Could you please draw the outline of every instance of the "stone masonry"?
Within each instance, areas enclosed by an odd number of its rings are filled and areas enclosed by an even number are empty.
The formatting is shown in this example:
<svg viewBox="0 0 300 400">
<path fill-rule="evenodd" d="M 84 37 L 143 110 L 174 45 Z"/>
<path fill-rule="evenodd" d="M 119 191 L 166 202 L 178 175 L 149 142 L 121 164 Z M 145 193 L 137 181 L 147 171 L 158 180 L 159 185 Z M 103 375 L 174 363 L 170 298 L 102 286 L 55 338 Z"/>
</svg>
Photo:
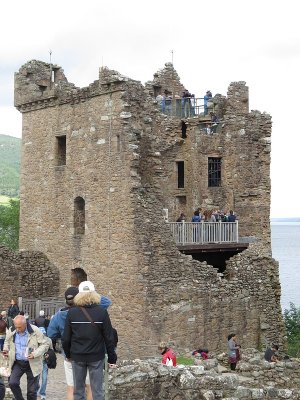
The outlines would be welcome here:
<svg viewBox="0 0 300 400">
<path fill-rule="evenodd" d="M 179 97 L 184 87 L 172 65 L 168 64 L 144 85 L 106 68 L 100 68 L 99 79 L 85 88 L 78 88 L 68 82 L 61 68 L 39 61 L 32 60 L 22 66 L 15 76 L 15 105 L 22 112 L 23 122 L 21 185 L 21 220 L 20 245 L 22 249 L 43 252 L 60 270 L 60 294 L 65 290 L 70 281 L 70 268 L 83 265 L 99 292 L 110 296 L 113 302 L 109 312 L 120 335 L 120 354 L 131 358 L 137 355 L 153 355 L 160 340 L 170 341 L 179 349 L 202 344 L 214 350 L 226 347 L 226 337 L 233 329 L 247 346 L 258 347 L 274 341 L 284 345 L 284 332 L 281 314 L 278 263 L 271 258 L 269 217 L 270 195 L 270 151 L 271 117 L 256 111 L 248 112 L 248 89 L 244 82 L 234 82 L 229 87 L 227 96 L 215 95 L 213 101 L 222 125 L 218 135 L 204 135 L 201 117 L 183 120 L 160 113 L 154 97 L 159 91 L 167 89 Z M 241 236 L 255 236 L 259 241 L 228 261 L 223 278 L 214 267 L 179 253 L 163 217 L 163 208 L 169 209 L 169 218 L 174 221 L 180 211 L 185 211 L 190 218 L 193 211 L 198 206 L 205 208 L 234 209 L 238 216 Z M 222 157 L 222 186 L 207 187 L 207 163 L 208 157 Z M 186 181 L 184 188 L 176 188 L 176 164 L 184 160 Z M 187 138 L 182 137 L 183 121 L 187 128 Z"/>
<path fill-rule="evenodd" d="M 56 296 L 59 292 L 59 271 L 57 267 L 50 262 L 45 255 L 39 252 L 30 252 L 24 251 L 17 254 L 4 246 L 0 246 L 0 259 L 1 281 L 1 287 L 0 310 L 7 310 L 10 304 L 10 299 L 19 297 L 32 298 L 49 297 Z"/>
</svg>

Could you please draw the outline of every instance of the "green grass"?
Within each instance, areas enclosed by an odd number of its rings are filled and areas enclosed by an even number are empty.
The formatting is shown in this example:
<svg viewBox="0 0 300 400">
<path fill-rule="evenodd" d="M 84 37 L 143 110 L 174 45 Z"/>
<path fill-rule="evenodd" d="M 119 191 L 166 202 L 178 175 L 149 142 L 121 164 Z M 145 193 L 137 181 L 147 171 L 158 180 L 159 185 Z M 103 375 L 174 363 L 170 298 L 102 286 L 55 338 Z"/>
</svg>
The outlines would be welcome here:
<svg viewBox="0 0 300 400">
<path fill-rule="evenodd" d="M 177 364 L 186 365 L 194 365 L 195 363 L 193 358 L 191 358 L 183 356 L 178 356 L 177 359 Z"/>
</svg>

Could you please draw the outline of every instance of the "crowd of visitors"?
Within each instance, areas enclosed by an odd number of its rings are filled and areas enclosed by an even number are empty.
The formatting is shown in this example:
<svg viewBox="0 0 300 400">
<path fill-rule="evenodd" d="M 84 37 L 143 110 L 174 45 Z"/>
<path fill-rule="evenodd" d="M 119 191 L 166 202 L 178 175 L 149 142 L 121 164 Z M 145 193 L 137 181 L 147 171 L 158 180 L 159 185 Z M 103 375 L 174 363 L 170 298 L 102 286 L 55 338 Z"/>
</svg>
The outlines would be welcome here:
<svg viewBox="0 0 300 400">
<path fill-rule="evenodd" d="M 66 400 L 103 400 L 103 372 L 105 353 L 108 357 L 108 368 L 115 368 L 117 359 L 116 351 L 118 339 L 117 331 L 112 326 L 107 309 L 111 303 L 110 299 L 97 293 L 93 283 L 87 280 L 87 275 L 82 268 L 76 268 L 71 271 L 71 285 L 65 292 L 66 307 L 61 308 L 51 319 L 45 316 L 45 312 L 42 309 L 36 319 L 30 320 L 24 312 L 20 311 L 15 300 L 12 300 L 8 312 L 2 311 L 0 318 L 0 335 L 2 346 L 2 355 L 7 361 L 7 368 L 2 369 L 2 375 L 8 376 L 8 382 L 15 400 L 24 400 L 20 384 L 21 377 L 26 373 L 27 381 L 27 400 L 36 400 L 37 396 L 42 400 L 46 399 L 48 368 L 56 368 L 56 358 L 52 342 L 58 339 L 62 340 L 64 359 L 64 366 L 67 385 Z M 5 392 L 5 386 L 0 376 L 0 400 L 4 400 Z"/>
<path fill-rule="evenodd" d="M 213 108 L 212 95 L 211 91 L 208 90 L 202 99 L 196 99 L 194 94 L 191 93 L 186 89 L 182 92 L 181 96 L 177 94 L 173 94 L 171 91 L 167 90 L 158 93 L 155 99 L 162 113 L 169 115 L 175 115 L 179 117 L 186 118 L 193 117 L 201 114 L 202 111 L 204 116 L 208 115 L 208 110 Z M 215 113 L 212 112 L 213 116 L 211 114 L 211 122 L 220 123 Z M 200 104 L 199 100 L 204 102 Z"/>
<path fill-rule="evenodd" d="M 203 210 L 202 212 L 202 208 L 197 208 L 194 212 L 192 217 L 191 222 L 203 222 L 201 221 L 208 222 L 234 222 L 237 220 L 237 216 L 235 214 L 233 210 L 231 210 L 228 212 L 221 211 L 217 210 Z M 176 222 L 187 222 L 187 218 L 185 214 L 182 212 L 179 216 Z"/>
</svg>

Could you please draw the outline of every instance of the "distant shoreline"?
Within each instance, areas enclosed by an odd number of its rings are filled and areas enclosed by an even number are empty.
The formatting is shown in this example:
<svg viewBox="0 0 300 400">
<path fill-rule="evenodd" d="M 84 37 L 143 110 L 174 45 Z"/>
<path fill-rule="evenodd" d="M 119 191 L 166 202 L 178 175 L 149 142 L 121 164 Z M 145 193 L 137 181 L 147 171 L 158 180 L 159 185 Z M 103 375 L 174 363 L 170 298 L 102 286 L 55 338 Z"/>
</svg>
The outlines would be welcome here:
<svg viewBox="0 0 300 400">
<path fill-rule="evenodd" d="M 291 218 L 271 218 L 270 221 L 273 222 L 300 222 L 300 217 L 295 217 Z"/>
</svg>

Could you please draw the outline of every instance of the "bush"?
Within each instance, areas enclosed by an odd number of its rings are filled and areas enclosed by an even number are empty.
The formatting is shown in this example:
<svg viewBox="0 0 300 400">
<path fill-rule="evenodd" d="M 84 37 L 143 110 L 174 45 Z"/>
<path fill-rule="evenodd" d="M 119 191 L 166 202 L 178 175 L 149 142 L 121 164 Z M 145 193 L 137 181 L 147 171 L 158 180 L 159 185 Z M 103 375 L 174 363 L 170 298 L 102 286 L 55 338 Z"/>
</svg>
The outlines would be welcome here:
<svg viewBox="0 0 300 400">
<path fill-rule="evenodd" d="M 290 303 L 290 309 L 285 309 L 283 315 L 287 333 L 288 343 L 288 352 L 290 356 L 296 357 L 300 357 L 300 308 L 297 308 L 294 303 Z"/>
<path fill-rule="evenodd" d="M 20 201 L 17 199 L 10 199 L 8 205 L 0 205 L 0 243 L 14 250 L 18 250 L 19 244 L 19 219 Z"/>
</svg>

